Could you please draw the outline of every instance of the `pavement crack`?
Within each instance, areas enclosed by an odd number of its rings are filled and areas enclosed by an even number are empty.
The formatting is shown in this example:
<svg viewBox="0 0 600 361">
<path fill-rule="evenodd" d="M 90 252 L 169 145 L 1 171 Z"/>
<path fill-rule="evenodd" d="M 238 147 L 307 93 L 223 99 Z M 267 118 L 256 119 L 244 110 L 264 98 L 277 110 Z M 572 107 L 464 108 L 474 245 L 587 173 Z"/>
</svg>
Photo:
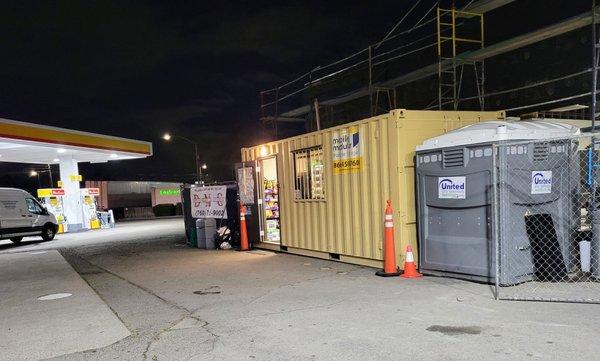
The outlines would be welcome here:
<svg viewBox="0 0 600 361">
<path fill-rule="evenodd" d="M 73 254 L 72 255 L 87 263 L 91 266 L 99 269 L 106 273 L 111 275 L 147 293 L 163 302 L 168 305 L 172 307 L 185 312 L 191 315 L 192 311 L 169 300 L 159 295 L 151 290 L 124 277 L 103 267 L 98 265 L 79 255 Z"/>
<path fill-rule="evenodd" d="M 120 316 L 118 312 L 113 308 L 105 297 L 97 291 L 95 287 L 91 284 L 87 278 L 82 276 L 81 278 L 94 292 L 98 296 L 121 323 L 125 326 L 132 336 L 137 336 L 138 332 L 124 319 Z M 94 265 L 90 262 L 72 252 L 69 252 L 65 250 L 57 250 L 65 259 L 74 270 L 81 275 L 81 274 L 73 264 L 73 261 L 69 262 L 69 257 L 74 257 L 80 260 L 85 262 L 89 265 L 93 267 L 101 268 Z"/>
<path fill-rule="evenodd" d="M 291 287 L 305 283 L 323 279 L 332 278 L 338 276 L 337 272 L 336 274 L 329 274 L 317 277 L 301 280 L 280 285 L 274 288 L 270 289 L 263 294 L 252 299 L 243 305 L 248 306 L 256 302 L 265 298 L 270 294 L 279 290 L 286 287 Z M 361 268 L 358 268 L 348 271 L 351 272 Z"/>
<path fill-rule="evenodd" d="M 200 325 L 199 327 L 205 331 L 211 338 L 203 342 L 210 342 L 210 349 L 205 354 L 213 351 L 216 343 L 221 337 L 209 328 L 210 323 L 193 314 L 194 311 L 188 309 L 159 295 L 151 290 L 141 285 L 131 281 L 124 277 L 116 273 L 96 264 L 81 256 L 73 252 L 66 252 L 70 257 L 75 257 L 79 260 L 88 264 L 88 266 L 96 268 L 103 272 L 119 279 L 134 287 L 135 287 L 156 298 L 170 307 L 177 309 L 183 313 L 178 319 L 170 322 L 164 327 L 150 335 L 150 339 L 146 343 L 142 356 L 144 360 L 148 360 L 150 351 L 153 345 L 158 342 L 165 333 L 175 330 L 172 328 L 186 318 L 190 318 L 196 320 Z M 107 301 L 98 294 L 118 318 L 123 322 L 133 335 L 138 336 L 140 335 L 125 323 L 123 319 L 119 317 L 118 313 L 110 307 Z M 95 288 L 86 280 L 87 284 L 93 289 Z"/>
</svg>

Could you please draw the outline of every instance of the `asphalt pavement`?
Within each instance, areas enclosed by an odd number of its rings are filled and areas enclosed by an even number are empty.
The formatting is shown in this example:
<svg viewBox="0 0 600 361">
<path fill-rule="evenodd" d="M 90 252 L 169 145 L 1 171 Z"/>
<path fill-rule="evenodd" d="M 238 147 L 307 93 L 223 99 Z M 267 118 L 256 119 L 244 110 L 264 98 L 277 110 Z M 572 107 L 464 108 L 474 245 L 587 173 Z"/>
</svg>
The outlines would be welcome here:
<svg viewBox="0 0 600 361">
<path fill-rule="evenodd" d="M 192 249 L 185 246 L 181 219 L 166 220 L 122 223 L 113 231 L 59 236 L 56 241 L 3 247 L 2 253 L 57 249 L 118 318 L 131 334 L 109 345 L 56 356 L 54 360 L 422 360 L 537 360 L 594 359 L 600 352 L 599 338 L 600 306 L 582 304 L 495 301 L 489 285 L 444 278 L 426 277 L 419 279 L 381 278 L 374 276 L 374 269 L 336 262 L 258 250 L 249 252 Z"/>
</svg>

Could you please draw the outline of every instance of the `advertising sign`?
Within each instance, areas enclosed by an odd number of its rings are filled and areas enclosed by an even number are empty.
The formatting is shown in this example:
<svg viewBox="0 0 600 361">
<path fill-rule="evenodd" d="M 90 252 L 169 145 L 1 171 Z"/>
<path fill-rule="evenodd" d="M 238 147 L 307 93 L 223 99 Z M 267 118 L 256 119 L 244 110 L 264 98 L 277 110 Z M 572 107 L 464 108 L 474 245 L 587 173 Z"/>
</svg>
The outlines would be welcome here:
<svg viewBox="0 0 600 361">
<path fill-rule="evenodd" d="M 170 188 L 168 189 L 159 189 L 159 195 L 162 196 L 179 196 L 181 191 L 179 190 L 181 189 L 174 188 Z"/>
<path fill-rule="evenodd" d="M 65 191 L 64 189 L 56 188 L 47 188 L 43 189 L 38 189 L 37 192 L 38 197 L 42 198 L 43 197 L 59 196 L 63 196 L 65 195 Z"/>
<path fill-rule="evenodd" d="M 192 187 L 190 190 L 190 195 L 191 213 L 194 218 L 210 218 L 225 219 L 227 218 L 226 205 L 226 186 L 207 186 L 205 187 Z"/>
<path fill-rule="evenodd" d="M 443 199 L 466 199 L 466 176 L 459 176 L 457 177 L 438 177 L 438 198 Z"/>
<path fill-rule="evenodd" d="M 253 167 L 242 167 L 237 170 L 237 176 L 240 202 L 247 205 L 255 204 L 254 198 L 255 198 L 254 190 Z"/>
<path fill-rule="evenodd" d="M 352 127 L 346 128 L 333 132 L 332 137 L 333 170 L 334 174 L 340 174 L 360 171 L 362 167 L 362 145 L 360 141 L 360 135 L 359 128 L 353 125 Z"/>
<path fill-rule="evenodd" d="M 547 194 L 551 193 L 552 189 L 552 171 L 532 171 L 531 182 L 531 194 Z"/>
<path fill-rule="evenodd" d="M 100 193 L 100 189 L 98 188 L 81 188 L 81 190 L 80 191 L 82 196 L 98 196 Z"/>
</svg>

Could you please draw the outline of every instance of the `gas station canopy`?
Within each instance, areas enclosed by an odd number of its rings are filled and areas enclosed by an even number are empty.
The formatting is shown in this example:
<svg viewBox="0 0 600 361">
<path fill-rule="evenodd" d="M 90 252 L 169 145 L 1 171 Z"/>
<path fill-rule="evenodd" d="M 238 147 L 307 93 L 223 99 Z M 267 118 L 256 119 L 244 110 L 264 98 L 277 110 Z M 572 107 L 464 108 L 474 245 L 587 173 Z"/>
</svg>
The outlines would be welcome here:
<svg viewBox="0 0 600 361">
<path fill-rule="evenodd" d="M 62 156 L 70 156 L 78 162 L 89 162 L 96 163 L 117 160 L 144 158 L 152 155 L 152 144 L 147 142 L 60 128 L 4 119 L 0 118 L 0 161 L 37 164 L 57 164 Z"/>
<path fill-rule="evenodd" d="M 7 162 L 41 164 L 58 164 L 60 173 L 61 189 L 59 194 L 50 194 L 49 196 L 61 196 L 61 211 L 69 231 L 77 231 L 87 229 L 91 219 L 95 217 L 95 206 L 89 198 L 93 195 L 84 189 L 80 188 L 81 177 L 78 167 L 78 163 L 85 162 L 99 163 L 114 160 L 122 160 L 148 157 L 152 155 L 152 144 L 147 142 L 47 126 L 39 125 L 0 118 L 0 162 Z"/>
</svg>

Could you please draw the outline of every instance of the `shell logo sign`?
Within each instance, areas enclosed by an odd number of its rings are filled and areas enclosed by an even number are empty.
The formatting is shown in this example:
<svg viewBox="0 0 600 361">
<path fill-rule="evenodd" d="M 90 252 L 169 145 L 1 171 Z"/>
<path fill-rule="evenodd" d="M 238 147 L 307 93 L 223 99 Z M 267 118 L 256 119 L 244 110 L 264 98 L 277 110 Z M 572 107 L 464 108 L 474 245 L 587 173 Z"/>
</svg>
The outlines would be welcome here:
<svg viewBox="0 0 600 361">
<path fill-rule="evenodd" d="M 38 189 L 37 192 L 38 197 L 42 198 L 45 197 L 65 196 L 65 191 L 64 189 L 56 188 L 47 188 L 43 189 Z"/>
<path fill-rule="evenodd" d="M 100 189 L 98 188 L 83 188 L 79 191 L 81 191 L 82 196 L 96 196 L 100 195 Z"/>
<path fill-rule="evenodd" d="M 363 161 L 362 156 L 362 144 L 360 140 L 360 132 L 358 127 L 352 126 L 332 133 L 333 172 L 336 174 L 340 174 L 361 171 Z"/>
</svg>

